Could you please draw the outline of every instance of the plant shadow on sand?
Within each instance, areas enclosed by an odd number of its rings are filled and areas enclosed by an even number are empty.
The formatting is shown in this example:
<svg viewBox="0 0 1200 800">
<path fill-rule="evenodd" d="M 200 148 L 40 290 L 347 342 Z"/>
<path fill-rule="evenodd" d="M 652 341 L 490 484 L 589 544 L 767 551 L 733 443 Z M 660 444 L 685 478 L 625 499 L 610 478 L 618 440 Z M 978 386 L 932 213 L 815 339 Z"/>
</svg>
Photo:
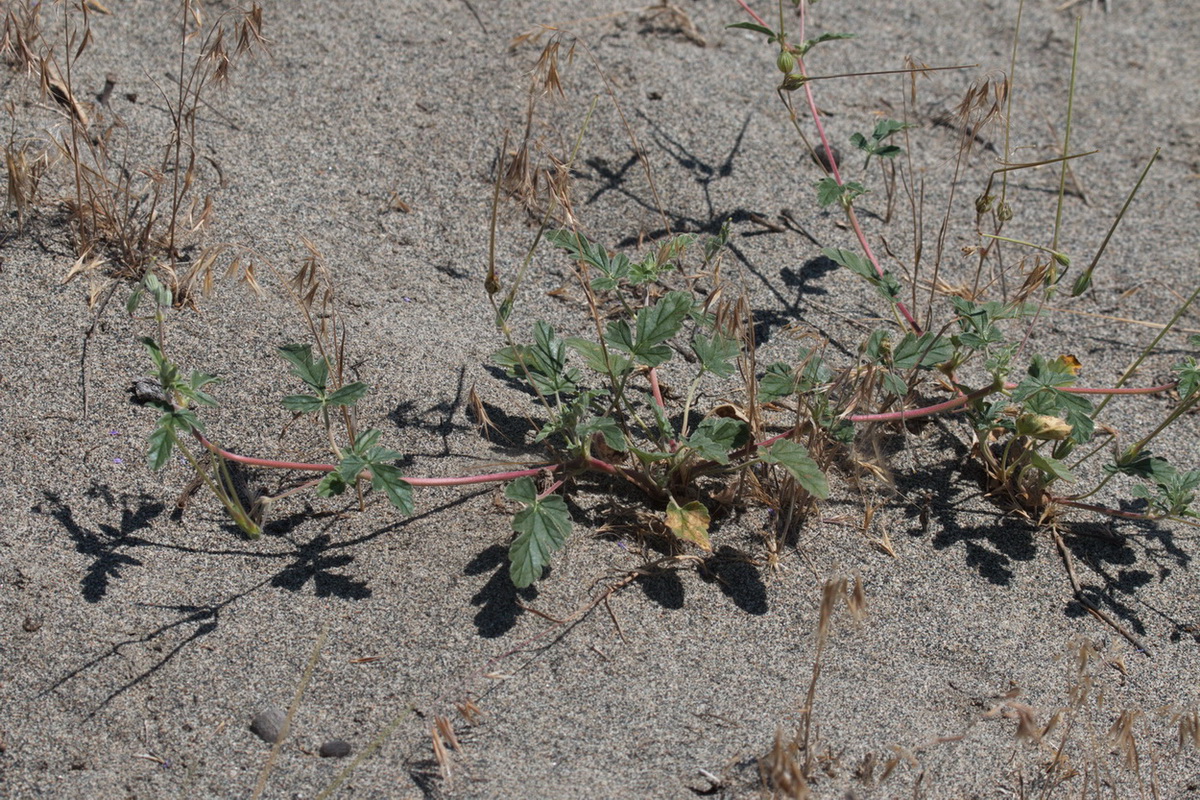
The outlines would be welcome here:
<svg viewBox="0 0 1200 800">
<path fill-rule="evenodd" d="M 163 504 L 148 497 L 117 494 L 104 484 L 94 483 L 84 495 L 111 508 L 121 507 L 121 525 L 100 524 L 95 530 L 82 523 L 73 508 L 56 493 L 46 491 L 44 501 L 33 508 L 33 512 L 56 520 L 81 554 L 92 559 L 81 582 L 81 595 L 88 603 L 101 603 L 123 576 L 123 569 L 145 566 L 143 559 L 130 554 L 127 549 L 140 548 L 198 556 L 240 556 L 265 562 L 290 561 L 283 568 L 259 578 L 247 588 L 211 602 L 171 604 L 137 603 L 137 607 L 161 609 L 176 614 L 176 618 L 107 646 L 106 650 L 64 673 L 37 694 L 41 698 L 87 672 L 102 670 L 104 664 L 130 646 L 143 645 L 161 653 L 151 665 L 110 691 L 86 716 L 90 719 L 124 693 L 141 684 L 197 642 L 218 629 L 221 611 L 267 586 L 299 593 L 311 582 L 314 595 L 356 602 L 373 596 L 368 582 L 334 570 L 350 567 L 355 559 L 351 549 L 425 518 L 435 516 L 480 496 L 475 491 L 416 516 L 409 517 L 351 540 L 335 541 L 328 530 L 340 520 L 338 512 L 300 512 L 267 525 L 266 532 L 288 540 L 294 547 L 281 552 L 264 552 L 252 549 L 219 549 L 190 547 L 144 538 L 135 534 L 146 529 L 167 510 Z M 304 521 L 324 517 L 330 518 L 317 535 L 307 541 L 294 541 L 289 533 Z M 160 641 L 181 629 L 189 631 L 175 642 Z M 499 572 L 507 579 L 506 569 Z"/>
<path fill-rule="evenodd" d="M 1080 590 L 1087 601 L 1129 625 L 1136 634 L 1145 635 L 1148 629 L 1141 615 L 1146 611 L 1170 621 L 1178 633 L 1188 626 L 1137 597 L 1138 591 L 1154 582 L 1166 580 L 1175 568 L 1186 569 L 1192 560 L 1176 543 L 1172 530 L 1156 522 L 1123 520 L 1107 523 L 1067 519 L 1057 524 L 1075 564 L 1082 565 Z M 1016 576 L 1016 562 L 1033 562 L 1039 554 L 1059 560 L 1051 538 L 1033 523 L 997 506 L 992 511 L 959 509 L 955 503 L 932 502 L 924 513 L 909 506 L 906 514 L 926 516 L 924 523 L 915 523 L 910 535 L 921 536 L 927 529 L 933 532 L 930 542 L 935 550 L 950 550 L 961 547 L 965 564 L 975 570 L 983 580 L 998 586 L 1009 586 Z M 980 485 L 977 475 L 964 474 L 954 462 L 923 467 L 919 474 L 894 476 L 901 495 L 918 496 L 933 487 Z M 1062 607 L 1064 615 L 1075 619 L 1093 614 L 1079 599 L 1070 597 L 1071 588 L 1065 568 L 1062 579 L 1067 598 Z M 1158 565 L 1157 574 L 1135 566 L 1148 560 Z M 1132 512 L 1145 511 L 1123 501 L 1121 509 Z M 1129 526 L 1124 533 L 1115 528 Z"/>
</svg>

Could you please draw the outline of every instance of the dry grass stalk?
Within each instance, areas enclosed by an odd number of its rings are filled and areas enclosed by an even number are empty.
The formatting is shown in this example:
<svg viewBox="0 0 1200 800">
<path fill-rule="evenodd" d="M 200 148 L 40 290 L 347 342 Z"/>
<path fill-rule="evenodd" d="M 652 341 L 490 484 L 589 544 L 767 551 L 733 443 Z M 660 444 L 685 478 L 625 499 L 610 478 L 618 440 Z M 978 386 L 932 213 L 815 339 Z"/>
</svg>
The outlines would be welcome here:
<svg viewBox="0 0 1200 800">
<path fill-rule="evenodd" d="M 42 36 L 42 24 L 41 15 L 43 3 L 30 0 L 8 3 L 4 12 L 3 29 L 0 35 L 0 54 L 11 68 L 32 75 L 39 61 L 36 53 L 40 47 L 38 43 Z"/>
<path fill-rule="evenodd" d="M 801 724 L 795 736 L 788 738 L 778 731 L 770 752 L 760 760 L 760 772 L 764 780 L 780 797 L 809 797 L 811 784 L 817 764 L 814 728 L 813 724 L 816 689 L 821 672 L 825 647 L 828 641 L 833 619 L 839 605 L 844 601 L 853 619 L 860 622 L 865 616 L 867 603 L 861 579 L 856 574 L 852 588 L 846 577 L 827 580 L 823 586 L 818 616 L 817 647 L 804 707 L 800 710 Z M 892 764 L 885 772 L 884 778 L 896 765 Z"/>
<path fill-rule="evenodd" d="M 1141 715 L 1140 711 L 1127 709 L 1123 711 L 1113 723 L 1108 732 L 1107 737 L 1115 751 L 1123 756 L 1123 763 L 1125 768 L 1134 772 L 1140 774 L 1140 765 L 1136 740 L 1134 733 L 1134 726 Z"/>
<path fill-rule="evenodd" d="M 38 194 L 38 188 L 42 177 L 49 165 L 49 153 L 43 149 L 39 150 L 34 144 L 29 142 L 19 143 L 11 139 L 5 149 L 5 160 L 7 173 L 6 186 L 7 206 L 16 210 L 18 215 L 18 226 L 23 227 L 29 211 L 35 205 Z M 10 116 L 16 114 L 10 101 L 8 108 Z"/>
<path fill-rule="evenodd" d="M 452 777 L 451 762 L 440 732 L 439 725 L 435 723 L 430 732 L 434 757 L 439 766 L 442 779 L 448 785 L 452 784 Z"/>
<path fill-rule="evenodd" d="M 77 261 L 67 277 L 104 274 L 108 279 L 137 281 L 152 270 L 173 293 L 177 305 L 194 304 L 198 288 L 211 289 L 215 256 L 233 254 L 234 263 L 228 271 L 255 291 L 259 290 L 252 267 L 242 269 L 240 249 L 218 244 L 202 251 L 198 260 L 190 262 L 181 255 L 182 239 L 196 235 L 212 220 L 214 204 L 211 195 L 198 195 L 197 145 L 197 111 L 209 89 L 226 83 L 237 56 L 266 46 L 262 32 L 262 9 L 257 5 L 227 10 L 206 27 L 196 0 L 180 0 L 179 75 L 175 86 L 162 92 L 172 126 L 158 163 L 138 165 L 115 153 L 122 136 L 131 135 L 107 101 L 116 79 L 110 76 L 98 104 L 84 103 L 72 87 L 72 73 L 94 39 L 89 17 L 94 13 L 112 13 L 101 3 L 90 0 L 81 3 L 56 5 L 58 42 L 44 37 L 38 11 L 47 4 L 24 3 L 6 13 L 0 49 L 12 63 L 37 76 L 42 94 L 62 109 L 68 132 L 51 139 L 53 146 L 72 171 L 72 192 L 63 201 L 69 215 Z M 9 172 L 8 197 L 22 218 L 36 196 L 37 182 L 49 159 L 29 162 L 25 150 L 10 143 L 5 157 Z"/>
<path fill-rule="evenodd" d="M 794 800 L 804 800 L 813 797 L 799 758 L 800 747 L 795 737 L 786 737 L 782 730 L 777 729 L 773 746 L 769 752 L 759 761 L 760 776 L 764 784 L 771 789 L 771 797 L 782 797 Z"/>
</svg>

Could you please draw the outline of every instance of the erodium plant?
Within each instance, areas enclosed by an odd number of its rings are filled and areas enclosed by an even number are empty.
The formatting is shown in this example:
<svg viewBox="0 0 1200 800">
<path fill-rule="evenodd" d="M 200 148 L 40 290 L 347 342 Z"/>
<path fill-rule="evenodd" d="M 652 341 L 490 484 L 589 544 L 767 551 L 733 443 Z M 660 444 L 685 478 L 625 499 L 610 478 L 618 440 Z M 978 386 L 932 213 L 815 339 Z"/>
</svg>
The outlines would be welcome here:
<svg viewBox="0 0 1200 800">
<path fill-rule="evenodd" d="M 759 365 L 749 304 L 721 280 L 719 265 L 729 234 L 669 236 L 638 255 L 614 252 L 571 227 L 539 231 L 524 266 L 507 281 L 491 265 L 483 282 L 504 344 L 493 359 L 536 403 L 534 444 L 544 458 L 519 470 L 453 477 L 423 478 L 403 475 L 395 464 L 402 452 L 383 445 L 379 430 L 358 431 L 353 410 L 370 387 L 343 379 L 341 329 L 315 322 L 331 316 L 331 290 L 320 292 L 312 258 L 293 284 L 314 341 L 278 348 L 303 392 L 284 396 L 281 411 L 314 419 L 333 456 L 330 463 L 293 463 L 239 455 L 218 445 L 205 429 L 197 410 L 216 403 L 210 374 L 185 374 L 169 357 L 161 320 L 176 298 L 152 273 L 145 276 L 128 307 L 152 297 L 158 335 L 142 340 L 158 371 L 142 398 L 162 411 L 150 445 L 150 466 L 161 469 L 177 451 L 191 464 L 246 535 L 257 536 L 270 505 L 302 489 L 328 497 L 374 489 L 404 514 L 414 511 L 414 487 L 506 482 L 505 496 L 515 504 L 509 574 L 519 588 L 539 580 L 573 528 L 564 494 L 583 480 L 602 492 L 622 484 L 642 492 L 651 511 L 640 524 L 673 546 L 712 551 L 716 513 L 735 505 L 758 502 L 800 520 L 831 495 L 830 470 L 854 462 L 863 439 L 921 418 L 950 414 L 964 421 L 971 452 L 983 467 L 990 497 L 1045 525 L 1070 508 L 1141 520 L 1169 518 L 1193 523 L 1200 471 L 1177 468 L 1150 451 L 1152 442 L 1200 401 L 1200 370 L 1193 355 L 1178 361 L 1171 383 L 1141 388 L 1125 386 L 1145 357 L 1173 328 L 1200 292 L 1192 292 L 1157 338 L 1112 388 L 1079 387 L 1080 362 L 1068 354 L 1025 354 L 1029 329 L 1039 323 L 1072 262 L 1055 231 L 1046 245 L 1020 241 L 1003 233 L 1014 212 L 1006 175 L 1034 164 L 1000 164 L 974 202 L 979 245 L 963 254 L 979 262 L 973 289 L 930 294 L 919 322 L 917 294 L 879 262 L 855 206 L 869 192 L 871 164 L 893 186 L 912 124 L 888 119 L 850 137 L 849 145 L 863 157 L 859 176 L 841 164 L 818 113 L 806 61 L 815 46 L 849 37 L 841 33 L 805 38 L 805 4 L 800 2 L 800 34 L 794 45 L 781 24 L 776 31 L 759 19 L 739 26 L 765 34 L 783 77 L 776 89 L 800 135 L 805 134 L 791 97 L 802 93 L 820 145 L 810 149 L 827 174 L 814 184 L 815 204 L 840 208 L 860 247 L 824 249 L 823 255 L 872 284 L 895 323 L 872 331 L 857 347 L 853 363 L 829 364 L 822 346 L 794 346 L 785 360 Z M 583 298 L 578 329 L 566 336 L 541 319 L 519 328 L 514 317 L 516 292 L 535 249 L 545 242 L 571 263 Z M 1125 394 L 1177 392 L 1179 400 L 1153 429 L 1127 446 L 1097 419 L 1111 400 Z M 1003 244 L 1027 248 L 1022 288 L 1008 297 L 984 298 L 979 278 Z M 313 475 L 276 497 L 243 498 L 229 468 L 233 464 Z M 971 89 L 962 106 L 967 125 L 960 163 L 981 124 L 998 115 L 1010 96 L 1008 81 Z M 1088 501 L 1117 475 L 1132 477 L 1140 510 L 1115 509 Z M 1079 464 L 1108 452 L 1112 457 L 1096 486 L 1070 492 Z M 1072 287 L 1075 294 L 1088 291 L 1103 245 Z M 946 395 L 938 403 L 920 399 L 931 392 Z M 1068 163 L 1073 155 L 1036 164 Z"/>
</svg>

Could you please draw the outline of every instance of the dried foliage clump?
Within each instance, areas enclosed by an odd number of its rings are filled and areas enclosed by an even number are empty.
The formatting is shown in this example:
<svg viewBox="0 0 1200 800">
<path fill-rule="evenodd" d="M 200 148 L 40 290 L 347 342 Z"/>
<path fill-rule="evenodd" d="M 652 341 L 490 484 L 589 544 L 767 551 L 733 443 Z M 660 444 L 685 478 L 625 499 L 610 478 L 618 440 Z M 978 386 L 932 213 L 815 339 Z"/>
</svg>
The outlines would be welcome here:
<svg viewBox="0 0 1200 800">
<path fill-rule="evenodd" d="M 130 129 L 112 101 L 118 77 L 110 73 L 95 103 L 76 87 L 81 63 L 96 45 L 92 15 L 113 13 L 99 2 L 53 4 L 24 2 L 6 9 L 0 51 L 9 64 L 35 80 L 44 99 L 60 111 L 61 120 L 46 141 L 21 140 L 11 133 L 5 152 L 8 202 L 22 225 L 39 200 L 39 187 L 51 166 L 64 163 L 69 170 L 60 204 L 65 211 L 76 259 L 64 280 L 85 277 L 89 280 L 89 302 L 96 304 L 112 281 L 138 281 L 151 271 L 171 290 L 177 304 L 193 304 L 198 293 L 211 289 L 213 266 L 219 258 L 232 257 L 230 272 L 256 290 L 255 277 L 242 249 L 225 244 L 203 247 L 196 236 L 213 220 L 214 206 L 213 187 L 202 187 L 198 141 L 199 111 L 213 90 L 227 84 L 236 61 L 266 49 L 262 7 L 229 8 L 209 22 L 203 6 L 194 0 L 180 0 L 177 77 L 173 85 L 159 88 L 169 118 L 166 137 L 153 146 L 161 155 L 149 163 L 135 163 L 130 153 L 145 145 L 146 132 Z M 15 103 L 6 108 L 16 128 Z M 220 166 L 209 159 L 221 182 Z"/>
</svg>

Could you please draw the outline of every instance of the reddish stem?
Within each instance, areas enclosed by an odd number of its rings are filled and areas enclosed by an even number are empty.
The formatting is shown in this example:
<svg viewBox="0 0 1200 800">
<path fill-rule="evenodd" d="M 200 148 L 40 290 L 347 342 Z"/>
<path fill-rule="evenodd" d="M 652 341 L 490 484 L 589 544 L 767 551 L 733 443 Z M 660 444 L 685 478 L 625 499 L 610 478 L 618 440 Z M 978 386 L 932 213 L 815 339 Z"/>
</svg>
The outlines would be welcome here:
<svg viewBox="0 0 1200 800">
<path fill-rule="evenodd" d="M 1106 515 L 1128 519 L 1147 521 L 1151 521 L 1157 518 L 1148 515 L 1118 510 L 1098 505 L 1083 503 L 1062 498 L 1050 497 L 1051 502 L 1070 507 L 1101 513 Z"/>
<path fill-rule="evenodd" d="M 404 477 L 403 480 L 413 486 L 446 486 L 463 485 L 514 480 L 519 478 L 536 476 L 544 471 L 554 471 L 561 468 L 563 464 L 551 464 L 542 467 L 496 473 L 467 476 L 432 478 Z M 194 436 L 205 448 L 224 459 L 248 465 L 276 469 L 284 469 L 306 471 L 331 472 L 337 469 L 336 465 L 281 461 L 244 456 L 223 449 L 214 444 L 198 431 L 193 429 Z M 588 466 L 603 471 L 616 472 L 615 467 L 593 458 L 588 460 Z"/>
</svg>

